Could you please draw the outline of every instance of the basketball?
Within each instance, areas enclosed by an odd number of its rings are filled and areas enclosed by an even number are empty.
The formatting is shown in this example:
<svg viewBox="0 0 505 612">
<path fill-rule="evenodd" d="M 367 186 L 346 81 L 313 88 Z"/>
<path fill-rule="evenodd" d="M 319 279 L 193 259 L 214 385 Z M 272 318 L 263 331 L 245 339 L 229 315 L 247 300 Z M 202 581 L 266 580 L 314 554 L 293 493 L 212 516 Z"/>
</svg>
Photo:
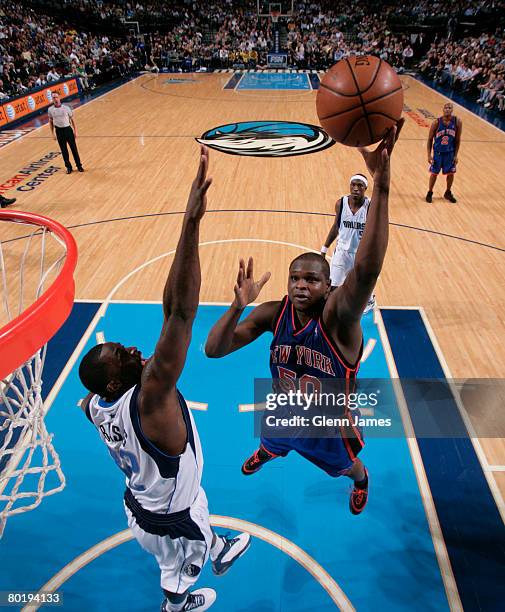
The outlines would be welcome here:
<svg viewBox="0 0 505 612">
<path fill-rule="evenodd" d="M 401 118 L 404 96 L 401 82 L 395 70 L 386 62 L 374 56 L 351 56 L 340 61 L 327 71 L 320 84 L 316 100 L 316 108 L 320 123 L 325 130 L 334 140 L 348 146 L 367 146 L 381 140 L 387 131 L 391 127 Z"/>
</svg>

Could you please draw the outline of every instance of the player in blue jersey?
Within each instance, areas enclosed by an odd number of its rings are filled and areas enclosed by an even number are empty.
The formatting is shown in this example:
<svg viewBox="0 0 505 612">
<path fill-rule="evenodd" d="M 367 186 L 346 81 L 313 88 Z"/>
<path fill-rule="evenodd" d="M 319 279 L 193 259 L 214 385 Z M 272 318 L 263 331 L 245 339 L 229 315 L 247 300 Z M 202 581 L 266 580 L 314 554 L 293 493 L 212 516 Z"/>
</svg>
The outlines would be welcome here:
<svg viewBox="0 0 505 612">
<path fill-rule="evenodd" d="M 356 254 L 354 266 L 341 286 L 331 291 L 329 263 L 318 253 L 305 253 L 294 259 L 289 267 L 288 294 L 282 300 L 263 303 L 254 309 L 243 321 L 239 322 L 245 307 L 256 300 L 262 288 L 270 277 L 270 273 L 264 274 L 258 282 L 254 280 L 253 261 L 251 257 L 247 265 L 241 260 L 236 284 L 234 288 L 235 298 L 229 309 L 210 331 L 205 348 L 208 357 L 222 357 L 250 343 L 267 331 L 273 333 L 270 355 L 270 367 L 274 384 L 282 384 L 286 388 L 300 388 L 305 384 L 318 384 L 320 379 L 343 379 L 349 381 L 356 376 L 363 349 L 363 337 L 360 320 L 381 270 L 388 242 L 388 204 L 390 184 L 390 156 L 403 123 L 401 119 L 375 151 L 360 150 L 374 179 L 372 199 L 365 229 Z M 353 514 L 361 514 L 368 500 L 368 472 L 357 456 L 364 444 L 360 431 L 354 426 L 344 430 L 336 429 L 331 437 L 314 438 L 299 436 L 279 438 L 262 435 L 260 448 L 241 466 L 245 475 L 256 473 L 267 461 L 283 456 L 294 450 L 332 476 L 347 475 L 355 482 L 350 499 L 350 509 Z"/>
<path fill-rule="evenodd" d="M 432 122 L 427 143 L 427 151 L 430 175 L 429 184 L 429 188 L 425 198 L 427 203 L 432 203 L 434 185 L 441 170 L 447 178 L 446 190 L 444 194 L 444 198 L 453 203 L 457 202 L 451 190 L 458 161 L 458 154 L 460 146 L 462 127 L 462 121 L 453 115 L 453 103 L 446 103 L 443 108 L 443 115 Z"/>
<path fill-rule="evenodd" d="M 162 589 L 165 597 L 161 607 L 162 612 L 203 612 L 212 606 L 216 598 L 215 590 L 207 588 L 191 591 L 209 557 L 215 574 L 222 576 L 248 548 L 251 536 L 244 533 L 234 537 L 217 536 L 211 527 L 206 495 L 202 487 L 203 454 L 195 422 L 177 385 L 185 363 L 199 300 L 201 277 L 198 247 L 200 222 L 206 211 L 206 194 L 212 180 L 207 177 L 208 151 L 202 146 L 198 172 L 192 186 L 173 263 L 163 291 L 163 326 L 152 358 L 145 360 L 137 349 L 112 342 L 97 345 L 86 354 L 80 364 L 79 373 L 82 383 L 91 392 L 83 402 L 82 409 L 96 428 L 111 456 L 126 476 L 125 509 L 130 529 L 141 546 L 155 556 L 160 568 Z"/>
</svg>

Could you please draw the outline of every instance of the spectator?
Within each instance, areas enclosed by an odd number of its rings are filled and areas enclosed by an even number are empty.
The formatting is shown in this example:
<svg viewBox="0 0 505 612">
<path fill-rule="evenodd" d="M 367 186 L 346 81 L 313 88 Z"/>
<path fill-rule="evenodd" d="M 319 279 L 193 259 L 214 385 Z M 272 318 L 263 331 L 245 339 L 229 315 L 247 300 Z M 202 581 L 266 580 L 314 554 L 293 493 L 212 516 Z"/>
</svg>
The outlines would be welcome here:
<svg viewBox="0 0 505 612">
<path fill-rule="evenodd" d="M 51 82 L 60 80 L 62 78 L 55 69 L 50 69 L 47 74 L 46 80 L 49 84 Z"/>
<path fill-rule="evenodd" d="M 409 68 L 411 67 L 412 63 L 412 59 L 414 55 L 414 52 L 410 44 L 406 44 L 408 45 L 403 49 L 402 53 L 405 66 Z"/>
</svg>

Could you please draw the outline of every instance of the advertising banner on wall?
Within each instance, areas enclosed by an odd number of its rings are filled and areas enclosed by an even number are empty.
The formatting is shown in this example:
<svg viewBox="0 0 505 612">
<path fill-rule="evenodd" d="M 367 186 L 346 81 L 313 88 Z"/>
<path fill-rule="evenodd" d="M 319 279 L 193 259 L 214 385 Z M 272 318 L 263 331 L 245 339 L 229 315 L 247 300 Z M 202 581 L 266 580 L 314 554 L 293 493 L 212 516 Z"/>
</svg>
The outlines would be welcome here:
<svg viewBox="0 0 505 612">
<path fill-rule="evenodd" d="M 48 107 L 52 102 L 52 92 L 54 91 L 59 93 L 62 100 L 78 93 L 78 84 L 76 78 L 72 78 L 66 81 L 56 83 L 39 90 L 14 99 L 4 103 L 0 107 L 0 128 L 8 126 L 21 118 Z"/>
</svg>

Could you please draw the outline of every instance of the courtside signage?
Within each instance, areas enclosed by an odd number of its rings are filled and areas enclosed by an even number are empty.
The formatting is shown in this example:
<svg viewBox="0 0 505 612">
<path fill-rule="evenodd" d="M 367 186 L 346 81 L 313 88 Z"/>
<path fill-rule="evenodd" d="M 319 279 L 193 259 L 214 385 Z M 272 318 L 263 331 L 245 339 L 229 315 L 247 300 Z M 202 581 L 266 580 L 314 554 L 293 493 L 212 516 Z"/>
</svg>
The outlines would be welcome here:
<svg viewBox="0 0 505 612">
<path fill-rule="evenodd" d="M 77 80 L 74 78 L 65 82 L 52 85 L 40 90 L 7 102 L 1 105 L 0 110 L 0 126 L 5 126 L 12 122 L 17 120 L 34 112 L 48 107 L 52 102 L 52 91 L 60 93 L 61 100 L 78 93 L 78 87 Z"/>
</svg>

